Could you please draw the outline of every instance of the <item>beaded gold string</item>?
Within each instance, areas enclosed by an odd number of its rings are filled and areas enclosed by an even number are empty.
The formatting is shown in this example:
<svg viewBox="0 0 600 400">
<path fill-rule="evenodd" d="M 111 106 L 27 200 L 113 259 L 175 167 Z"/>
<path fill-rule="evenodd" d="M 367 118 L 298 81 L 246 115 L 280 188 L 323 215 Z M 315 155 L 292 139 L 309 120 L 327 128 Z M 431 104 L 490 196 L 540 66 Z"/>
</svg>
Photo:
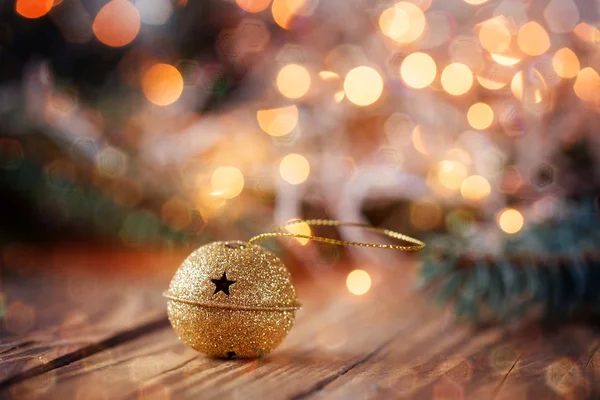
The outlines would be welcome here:
<svg viewBox="0 0 600 400">
<path fill-rule="evenodd" d="M 248 242 L 248 246 L 259 243 L 267 238 L 276 237 L 291 237 L 311 240 L 335 245 L 390 249 L 401 251 L 417 251 L 425 248 L 425 243 L 419 240 L 403 234 L 389 230 L 359 223 L 343 222 L 335 220 L 314 219 L 312 220 L 295 220 L 278 227 L 272 232 L 260 234 L 252 238 Z M 411 243 L 411 245 L 382 244 L 348 241 L 310 235 L 288 232 L 284 232 L 284 228 L 298 224 L 305 224 L 309 226 L 351 227 L 355 227 L 383 234 L 389 237 Z"/>
</svg>

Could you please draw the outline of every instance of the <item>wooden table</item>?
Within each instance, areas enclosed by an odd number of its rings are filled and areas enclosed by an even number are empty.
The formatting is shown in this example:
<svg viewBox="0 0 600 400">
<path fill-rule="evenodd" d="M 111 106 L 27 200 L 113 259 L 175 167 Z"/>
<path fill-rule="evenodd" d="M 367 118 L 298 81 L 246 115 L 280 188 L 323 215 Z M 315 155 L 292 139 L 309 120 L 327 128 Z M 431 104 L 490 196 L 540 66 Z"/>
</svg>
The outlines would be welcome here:
<svg viewBox="0 0 600 400">
<path fill-rule="evenodd" d="M 297 283 L 299 298 L 304 306 L 298 313 L 295 326 L 286 340 L 276 351 L 259 360 L 220 360 L 207 357 L 187 347 L 178 340 L 168 323 L 162 292 L 183 255 L 129 254 L 103 251 L 90 257 L 85 251 L 74 252 L 69 249 L 53 253 L 51 265 L 43 270 L 32 269 L 24 264 L 45 263 L 22 249 L 20 254 L 4 258 L 10 271 L 28 271 L 4 276 L 0 287 L 3 314 L 0 351 L 0 398 L 37 399 L 175 399 L 332 398 L 355 399 L 393 398 L 436 399 L 579 399 L 600 397 L 600 357 L 597 353 L 599 335 L 594 327 L 583 325 L 566 325 L 551 331 L 532 326 L 511 331 L 494 328 L 478 331 L 453 321 L 449 313 L 437 309 L 420 294 L 411 289 L 413 282 L 405 272 L 376 270 L 372 290 L 364 296 L 353 296 L 345 288 L 345 274 L 331 268 Z"/>
</svg>

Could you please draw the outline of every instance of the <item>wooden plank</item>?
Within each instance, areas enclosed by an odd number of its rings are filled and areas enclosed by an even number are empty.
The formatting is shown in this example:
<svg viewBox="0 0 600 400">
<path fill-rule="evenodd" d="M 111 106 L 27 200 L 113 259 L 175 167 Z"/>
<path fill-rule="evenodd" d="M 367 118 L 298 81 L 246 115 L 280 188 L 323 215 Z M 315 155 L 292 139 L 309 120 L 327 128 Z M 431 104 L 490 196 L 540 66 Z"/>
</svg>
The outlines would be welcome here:
<svg viewBox="0 0 600 400">
<path fill-rule="evenodd" d="M 83 356 L 96 348 L 97 344 L 129 330 L 161 320 L 166 321 L 162 291 L 167 286 L 169 278 L 166 274 L 142 275 L 144 268 L 152 269 L 158 259 L 174 269 L 182 256 L 178 254 L 170 254 L 171 259 L 156 253 L 135 251 L 117 254 L 108 252 L 93 254 L 63 251 L 49 251 L 45 257 L 38 256 L 34 261 L 21 262 L 26 266 L 31 262 L 45 266 L 44 270 L 34 275 L 29 270 L 26 276 L 19 275 L 18 265 L 11 270 L 2 272 L 5 277 L 0 287 L 5 306 L 0 326 L 0 382 L 31 368 L 38 368 L 66 355 Z"/>
<path fill-rule="evenodd" d="M 334 382 L 319 393 L 313 395 L 325 395 L 335 397 L 356 396 L 363 398 L 394 396 L 410 396 L 437 378 L 443 371 L 460 365 L 467 356 L 497 341 L 501 334 L 499 329 L 492 329 L 477 336 L 473 335 L 468 327 L 453 325 L 448 317 L 434 316 L 429 310 L 418 323 L 419 328 L 415 330 L 409 338 L 398 337 L 370 360 Z M 427 307 L 426 303 L 420 307 Z"/>
<path fill-rule="evenodd" d="M 542 334 L 536 338 L 524 337 L 522 333 L 504 334 L 499 341 L 466 358 L 463 362 L 469 369 L 469 374 L 460 374 L 461 366 L 449 370 L 442 368 L 437 378 L 414 394 L 414 398 L 422 398 L 442 393 L 459 395 L 463 398 L 474 399 L 486 398 L 495 399 L 505 399 L 538 398 L 551 399 L 564 397 L 548 385 L 548 367 L 561 358 L 576 357 L 583 355 L 590 340 L 594 340 L 595 335 L 589 330 L 570 326 L 566 326 L 558 332 Z M 574 391 L 569 398 L 578 399 L 588 398 L 584 392 Z"/>
<path fill-rule="evenodd" d="M 467 333 L 468 340 L 456 340 L 455 335 L 459 332 L 464 332 L 461 327 L 442 328 L 442 324 L 428 334 L 424 326 L 423 340 L 408 345 L 398 338 L 384 348 L 378 355 L 316 394 L 340 398 L 355 396 L 359 398 L 377 398 L 396 397 L 420 399 L 430 398 L 483 399 L 560 398 L 585 399 L 592 390 L 598 390 L 597 380 L 592 379 L 583 372 L 582 365 L 589 358 L 598 336 L 590 327 L 566 326 L 556 332 L 544 333 L 540 330 L 536 335 L 530 335 L 523 331 L 507 334 L 498 329 L 491 329 L 477 334 Z M 553 375 L 547 369 L 556 366 L 555 383 L 548 386 L 548 378 Z M 414 335 L 419 336 L 421 332 L 417 331 Z"/>
<path fill-rule="evenodd" d="M 488 397 L 498 399 L 540 398 L 549 399 L 583 399 L 588 398 L 591 390 L 597 390 L 597 383 L 586 376 L 583 366 L 590 356 L 598 336 L 591 327 L 572 325 L 567 325 L 557 330 L 539 330 L 533 335 L 517 332 L 507 336 L 503 341 L 500 348 L 494 349 L 490 355 L 480 354 L 475 359 L 482 360 L 476 365 L 480 366 L 474 379 L 463 387 L 470 398 Z M 500 352 L 505 354 L 497 357 L 499 361 L 493 358 Z"/>
<path fill-rule="evenodd" d="M 357 365 L 365 362 L 383 346 L 399 334 L 408 338 L 423 310 L 407 306 L 407 293 L 394 298 L 384 291 L 360 298 L 350 295 L 343 285 L 343 276 L 323 276 L 324 284 L 298 288 L 305 306 L 299 313 L 296 326 L 282 346 L 273 353 L 260 360 L 216 360 L 199 354 L 180 343 L 170 329 L 162 330 L 63 367 L 12 387 L 11 392 L 15 397 L 62 398 L 71 393 L 82 393 L 93 388 L 107 398 L 148 396 L 152 398 L 168 393 L 172 398 L 211 398 L 239 396 L 243 398 L 280 398 L 301 397 L 342 376 Z"/>
<path fill-rule="evenodd" d="M 88 326 L 86 345 L 63 353 L 54 330 L 46 343 L 50 352 L 57 350 L 49 359 L 54 367 L 12 383 L 6 393 L 15 398 L 109 398 L 291 398 L 298 399 L 322 397 L 341 398 L 498 398 L 502 399 L 541 398 L 588 398 L 598 392 L 597 378 L 600 374 L 598 335 L 593 329 L 583 326 L 566 326 L 554 331 L 544 331 L 536 327 L 511 333 L 497 328 L 476 332 L 463 325 L 454 325 L 448 315 L 433 308 L 424 297 L 410 292 L 410 282 L 401 272 L 379 277 L 376 288 L 363 297 L 351 296 L 345 287 L 343 275 L 323 272 L 317 280 L 305 282 L 298 287 L 299 298 L 305 307 L 299 311 L 296 325 L 281 347 L 264 358 L 257 360 L 219 360 L 203 356 L 179 342 L 162 317 L 141 324 L 134 314 L 149 301 L 160 312 L 164 312 L 164 300 L 160 296 L 161 290 L 152 285 L 138 285 L 139 299 L 135 289 L 113 292 L 103 286 L 99 292 L 107 294 L 107 300 L 125 309 L 120 317 L 100 317 L 98 325 Z M 6 347 L 0 357 L 22 353 L 30 344 L 26 342 L 20 347 Z M 35 357 L 29 357 L 31 367 L 38 364 Z M 131 326 L 123 331 L 124 321 Z M 77 329 L 67 332 L 71 336 Z"/>
</svg>

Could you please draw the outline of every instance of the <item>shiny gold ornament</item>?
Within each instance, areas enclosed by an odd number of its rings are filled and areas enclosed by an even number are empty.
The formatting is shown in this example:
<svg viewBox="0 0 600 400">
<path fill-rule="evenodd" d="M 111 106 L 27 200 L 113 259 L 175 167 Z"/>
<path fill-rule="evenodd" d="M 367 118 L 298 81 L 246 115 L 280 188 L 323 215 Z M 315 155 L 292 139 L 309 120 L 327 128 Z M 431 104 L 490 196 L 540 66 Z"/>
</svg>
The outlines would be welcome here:
<svg viewBox="0 0 600 400">
<path fill-rule="evenodd" d="M 294 322 L 295 312 L 299 307 L 288 270 L 279 258 L 259 245 L 260 241 L 273 237 L 296 237 L 337 245 L 392 249 L 402 251 L 416 251 L 426 246 L 423 242 L 399 233 L 366 225 L 328 220 L 296 220 L 285 225 L 272 232 L 255 236 L 246 243 L 238 241 L 212 243 L 201 247 L 192 253 L 178 269 L 165 295 L 168 299 L 168 317 L 175 331 L 183 342 L 197 350 L 213 356 L 231 358 L 259 357 L 275 349 L 286 337 Z M 413 244 L 409 245 L 378 244 L 355 242 L 284 232 L 285 226 L 302 223 L 312 226 L 348 226 L 370 230 Z"/>
<path fill-rule="evenodd" d="M 283 341 L 293 324 L 298 306 L 295 290 L 291 282 L 289 272 L 281 260 L 263 247 L 237 242 L 217 242 L 200 247 L 185 260 L 176 273 L 167 292 L 169 320 L 181 340 L 196 350 L 216 357 L 258 357 L 271 351 Z"/>
</svg>

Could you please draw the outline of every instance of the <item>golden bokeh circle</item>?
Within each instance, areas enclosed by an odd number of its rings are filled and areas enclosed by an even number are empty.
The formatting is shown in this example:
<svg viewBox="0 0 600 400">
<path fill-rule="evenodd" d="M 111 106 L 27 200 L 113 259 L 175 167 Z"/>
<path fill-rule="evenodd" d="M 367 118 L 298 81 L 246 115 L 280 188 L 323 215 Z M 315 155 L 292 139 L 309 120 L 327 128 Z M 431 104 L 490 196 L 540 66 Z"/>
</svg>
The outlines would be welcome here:
<svg viewBox="0 0 600 400">
<path fill-rule="evenodd" d="M 158 63 L 150 67 L 144 74 L 142 81 L 142 90 L 147 99 L 154 104 L 164 106 L 174 103 L 180 96 L 183 90 L 184 83 L 181 73 L 172 65 L 162 63 Z"/>
<path fill-rule="evenodd" d="M 281 69 L 278 74 L 276 80 L 278 91 L 284 96 L 291 99 L 296 99 L 304 96 L 309 90 L 311 83 L 310 73 L 302 66 L 297 64 L 288 64 Z"/>
<path fill-rule="evenodd" d="M 417 52 L 409 55 L 403 60 L 400 70 L 402 78 L 407 85 L 416 89 L 421 89 L 430 85 L 435 78 L 437 70 L 435 62 L 432 57 L 425 53 Z"/>
<path fill-rule="evenodd" d="M 347 75 L 344 81 L 344 90 L 348 99 L 357 106 L 367 106 L 376 102 L 382 94 L 383 88 L 383 80 L 378 72 L 373 68 L 365 66 L 360 66 L 351 70 Z"/>
</svg>

